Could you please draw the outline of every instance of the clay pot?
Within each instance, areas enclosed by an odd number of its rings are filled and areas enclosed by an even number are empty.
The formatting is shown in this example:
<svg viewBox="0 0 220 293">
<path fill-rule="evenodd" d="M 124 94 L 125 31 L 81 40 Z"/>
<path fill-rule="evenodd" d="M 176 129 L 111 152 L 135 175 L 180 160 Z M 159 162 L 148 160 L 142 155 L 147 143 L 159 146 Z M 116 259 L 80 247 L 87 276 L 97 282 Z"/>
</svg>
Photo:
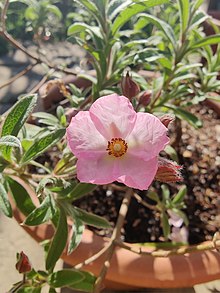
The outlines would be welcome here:
<svg viewBox="0 0 220 293">
<path fill-rule="evenodd" d="M 111 289 L 125 290 L 131 288 L 135 289 L 140 288 L 183 288 L 210 281 L 220 279 L 220 254 L 214 248 L 206 251 L 201 251 L 191 252 L 181 255 L 174 255 L 166 257 L 155 257 L 151 255 L 139 255 L 118 246 L 115 251 L 105 282 L 105 286 Z M 86 229 L 83 235 L 82 241 L 77 249 L 70 255 L 63 253 L 62 258 L 66 263 L 72 266 L 82 262 L 86 259 L 97 253 L 101 249 L 108 244 L 109 239 L 98 236 L 91 231 Z M 53 229 L 51 225 L 45 224 L 35 227 L 23 226 L 21 227 L 38 242 L 51 238 L 53 234 Z M 82 268 L 98 275 L 105 259 L 101 257 L 92 263 Z M 14 178 L 28 191 L 34 203 L 38 205 L 38 200 L 33 190 L 23 181 L 19 178 Z M 25 216 L 14 207 L 14 218 L 20 223 L 24 222 Z M 152 247 L 142 247 L 142 251 L 152 251 Z M 209 244 L 213 247 L 211 241 L 204 244 Z M 129 245 L 137 248 L 139 245 Z"/>
</svg>

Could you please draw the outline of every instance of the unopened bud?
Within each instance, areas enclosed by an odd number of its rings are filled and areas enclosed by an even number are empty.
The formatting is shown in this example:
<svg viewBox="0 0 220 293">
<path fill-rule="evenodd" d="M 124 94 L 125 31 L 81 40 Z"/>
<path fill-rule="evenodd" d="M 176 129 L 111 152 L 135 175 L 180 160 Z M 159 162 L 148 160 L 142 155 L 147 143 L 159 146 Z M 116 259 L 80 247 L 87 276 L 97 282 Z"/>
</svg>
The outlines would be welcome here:
<svg viewBox="0 0 220 293">
<path fill-rule="evenodd" d="M 21 252 L 17 254 L 17 262 L 15 266 L 19 273 L 26 273 L 32 270 L 31 265 L 29 260 L 27 256 L 27 254 L 26 256 L 22 250 Z"/>
<path fill-rule="evenodd" d="M 167 127 L 169 126 L 169 124 L 175 120 L 175 116 L 171 114 L 166 114 L 160 117 L 158 117 L 163 124 Z"/>
<path fill-rule="evenodd" d="M 157 172 L 155 176 L 155 180 L 166 183 L 179 182 L 183 181 L 183 178 L 181 172 L 182 167 L 175 162 L 161 157 L 158 160 L 158 168 Z"/>
<path fill-rule="evenodd" d="M 126 76 L 124 76 L 122 77 L 121 86 L 123 95 L 127 97 L 130 100 L 134 97 L 140 92 L 140 88 L 138 84 L 134 81 L 132 79 L 129 74 L 129 72 L 127 72 Z"/>
<path fill-rule="evenodd" d="M 151 91 L 150 91 L 147 90 L 143 92 L 140 96 L 138 100 L 139 100 L 139 104 L 140 104 L 146 107 L 147 106 L 150 104 L 151 99 L 151 95 L 152 95 Z"/>
</svg>

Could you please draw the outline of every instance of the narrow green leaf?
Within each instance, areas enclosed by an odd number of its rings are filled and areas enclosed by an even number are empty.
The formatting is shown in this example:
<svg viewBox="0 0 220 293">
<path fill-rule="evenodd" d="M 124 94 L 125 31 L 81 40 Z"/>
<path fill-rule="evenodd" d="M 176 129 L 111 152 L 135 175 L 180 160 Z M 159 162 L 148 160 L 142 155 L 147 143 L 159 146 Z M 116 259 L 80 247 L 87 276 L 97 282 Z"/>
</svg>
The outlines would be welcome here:
<svg viewBox="0 0 220 293">
<path fill-rule="evenodd" d="M 185 32 L 188 25 L 190 9 L 190 5 L 189 0 L 178 0 L 179 5 L 180 17 L 181 28 L 182 34 Z"/>
<path fill-rule="evenodd" d="M 173 213 L 174 212 L 182 218 L 186 226 L 190 225 L 189 224 L 189 221 L 186 214 L 182 211 L 176 208 L 172 208 Z"/>
<path fill-rule="evenodd" d="M 87 292 L 91 293 L 94 292 L 94 286 L 96 279 L 96 277 L 90 273 L 89 272 L 81 271 L 81 273 L 83 273 L 84 278 L 82 282 L 80 282 L 73 284 L 69 285 L 68 287 L 74 290 L 78 290 L 83 292 Z"/>
<path fill-rule="evenodd" d="M 72 227 L 72 236 L 69 243 L 68 248 L 68 254 L 70 254 L 77 248 L 81 241 L 85 226 L 84 225 L 82 221 L 76 218 L 75 217 Z"/>
<path fill-rule="evenodd" d="M 202 4 L 204 1 L 205 0 L 198 0 L 194 1 L 194 3 L 192 9 L 196 11 Z"/>
<path fill-rule="evenodd" d="M 165 107 L 172 109 L 174 113 L 178 118 L 186 120 L 189 124 L 196 128 L 201 128 L 202 126 L 202 121 L 197 118 L 196 116 L 189 112 L 179 107 L 177 107 L 173 105 L 171 106 L 165 105 Z"/>
<path fill-rule="evenodd" d="M 13 147 L 17 147 L 17 148 L 21 149 L 21 144 L 20 140 L 16 137 L 11 135 L 7 135 L 1 138 L 0 139 L 0 148 L 7 146 Z"/>
<path fill-rule="evenodd" d="M 149 0 L 147 1 L 141 1 L 140 3 L 136 3 L 131 5 L 124 9 L 123 10 L 116 18 L 112 26 L 112 35 L 114 36 L 121 27 L 135 15 L 137 15 L 137 14 L 145 11 L 149 8 L 169 2 L 168 0 Z"/>
<path fill-rule="evenodd" d="M 71 269 L 71 270 L 65 269 L 52 273 L 48 278 L 48 284 L 53 287 L 57 288 L 66 287 L 72 284 L 78 283 L 82 281 L 83 281 L 84 278 L 83 273 L 82 273 L 79 271 Z"/>
<path fill-rule="evenodd" d="M 158 27 L 164 34 L 171 43 L 174 49 L 176 46 L 177 42 L 175 36 L 175 34 L 172 27 L 166 22 L 152 15 L 148 14 L 141 14 L 141 18 L 142 17 L 146 19 L 151 23 Z"/>
<path fill-rule="evenodd" d="M 12 216 L 12 210 L 11 205 L 8 198 L 8 195 L 3 184 L 1 182 L 0 184 L 0 208 L 2 211 L 6 216 L 11 218 Z"/>
<path fill-rule="evenodd" d="M 183 185 L 175 196 L 172 201 L 172 205 L 173 203 L 174 205 L 182 203 L 183 200 L 187 192 L 187 188 L 185 184 L 184 187 Z"/>
<path fill-rule="evenodd" d="M 15 147 L 19 149 L 21 153 L 22 148 L 20 140 L 15 136 L 9 135 L 7 135 L 0 138 L 0 147 L 2 155 L 4 159 L 10 162 L 11 160 L 11 155 L 12 147 Z"/>
<path fill-rule="evenodd" d="M 111 227 L 108 221 L 104 218 L 91 213 L 85 211 L 79 208 L 75 207 L 73 207 L 73 212 L 75 216 L 75 217 L 79 219 L 86 224 L 89 225 L 102 228 L 109 228 Z"/>
<path fill-rule="evenodd" d="M 80 198 L 90 193 L 96 189 L 97 185 L 92 184 L 88 183 L 78 183 L 73 189 L 67 196 L 68 199 L 75 200 Z"/>
<path fill-rule="evenodd" d="M 46 259 L 46 269 L 48 270 L 53 269 L 57 261 L 60 257 L 66 245 L 68 236 L 68 231 L 67 220 L 65 212 L 62 207 L 60 207 L 60 211 L 58 224 L 57 229 L 50 245 L 48 253 Z"/>
<path fill-rule="evenodd" d="M 172 85 L 177 82 L 180 82 L 184 80 L 190 79 L 194 79 L 198 78 L 195 74 L 189 73 L 188 74 L 184 74 L 176 77 L 172 79 L 172 82 L 171 80 L 170 85 Z"/>
<path fill-rule="evenodd" d="M 161 202 L 160 201 L 159 197 L 158 197 L 157 193 L 149 190 L 150 191 L 148 191 L 146 196 L 157 203 Z"/>
<path fill-rule="evenodd" d="M 170 192 L 168 187 L 167 186 L 167 185 L 162 184 L 161 186 L 162 192 L 164 203 L 166 203 L 166 201 L 170 199 Z"/>
<path fill-rule="evenodd" d="M 32 111 L 36 104 L 37 100 L 37 95 L 27 95 L 20 99 L 11 109 L 9 113 L 6 118 L 2 127 L 2 131 L 1 136 L 11 135 L 16 136 L 22 127 Z"/>
<path fill-rule="evenodd" d="M 199 41 L 195 43 L 190 46 L 189 50 L 193 50 L 199 48 L 201 48 L 207 45 L 219 44 L 220 42 L 220 34 L 214 34 L 216 35 L 212 35 L 202 39 Z"/>
<path fill-rule="evenodd" d="M 164 150 L 169 156 L 170 158 L 178 163 L 179 161 L 178 155 L 176 150 L 170 145 L 167 145 Z"/>
<path fill-rule="evenodd" d="M 58 129 L 56 130 L 50 132 L 50 133 L 43 136 L 42 136 L 36 140 L 33 144 L 27 151 L 24 155 L 21 161 L 22 164 L 25 164 L 39 156 L 42 153 L 52 146 L 59 142 L 64 135 L 65 133 L 65 129 Z"/>
<path fill-rule="evenodd" d="M 49 193 L 42 202 L 40 206 L 33 210 L 29 215 L 24 222 L 25 225 L 34 226 L 39 225 L 52 219 L 56 212 L 55 202 L 54 201 L 51 195 Z"/>
<path fill-rule="evenodd" d="M 19 210 L 26 216 L 28 215 L 36 208 L 32 201 L 28 192 L 26 188 L 24 187 L 19 183 L 10 177 L 6 177 L 6 179 L 10 189 L 10 192 Z"/>
<path fill-rule="evenodd" d="M 163 211 L 161 215 L 161 220 L 162 224 L 163 234 L 165 238 L 166 239 L 167 239 L 170 233 L 170 227 L 168 219 L 168 217 L 165 211 Z"/>
</svg>

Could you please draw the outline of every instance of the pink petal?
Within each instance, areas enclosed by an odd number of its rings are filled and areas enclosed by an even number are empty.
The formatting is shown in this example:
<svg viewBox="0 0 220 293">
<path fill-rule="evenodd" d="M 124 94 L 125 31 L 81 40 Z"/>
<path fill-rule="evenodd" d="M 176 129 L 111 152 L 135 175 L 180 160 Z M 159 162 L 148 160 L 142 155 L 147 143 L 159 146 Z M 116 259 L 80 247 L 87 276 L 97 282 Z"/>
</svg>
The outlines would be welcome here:
<svg viewBox="0 0 220 293">
<path fill-rule="evenodd" d="M 113 138 L 126 138 L 127 135 L 129 135 L 133 128 L 136 120 L 136 113 L 134 110 L 132 105 L 127 98 L 123 96 L 118 96 L 116 93 L 111 95 L 105 96 L 100 98 L 94 102 L 90 109 L 91 118 L 95 125 L 97 129 L 107 140 L 111 140 Z"/>
<path fill-rule="evenodd" d="M 145 161 L 141 158 L 132 155 L 126 154 L 126 157 L 122 160 L 120 162 L 120 177 L 116 180 L 130 187 L 142 190 L 147 190 L 150 185 L 152 182 L 156 173 L 158 167 L 157 164 L 157 158 L 155 157 L 148 161 Z"/>
<path fill-rule="evenodd" d="M 71 122 L 67 129 L 67 140 L 70 148 L 73 153 L 77 158 L 82 157 L 93 158 L 93 156 L 101 155 L 99 153 L 106 153 L 107 141 L 97 130 L 94 125 L 90 117 L 89 111 L 80 111 L 76 116 L 72 118 Z"/>
<path fill-rule="evenodd" d="M 158 118 L 151 114 L 145 113 L 137 113 L 137 119 L 134 127 L 132 132 L 126 140 L 128 144 L 128 152 L 131 154 L 139 156 L 137 157 L 142 157 L 142 159 L 147 160 L 157 156 L 161 150 L 163 150 L 166 145 L 169 141 L 169 139 L 167 136 L 167 128 L 162 124 Z"/>
<path fill-rule="evenodd" d="M 118 166 L 117 168 L 118 160 L 115 158 L 113 158 L 108 155 L 99 155 L 101 156 L 94 157 L 93 160 L 87 160 L 83 158 L 78 159 L 77 164 L 77 178 L 82 182 L 92 183 L 97 184 L 106 184 L 111 183 L 117 179 L 118 177 Z"/>
</svg>

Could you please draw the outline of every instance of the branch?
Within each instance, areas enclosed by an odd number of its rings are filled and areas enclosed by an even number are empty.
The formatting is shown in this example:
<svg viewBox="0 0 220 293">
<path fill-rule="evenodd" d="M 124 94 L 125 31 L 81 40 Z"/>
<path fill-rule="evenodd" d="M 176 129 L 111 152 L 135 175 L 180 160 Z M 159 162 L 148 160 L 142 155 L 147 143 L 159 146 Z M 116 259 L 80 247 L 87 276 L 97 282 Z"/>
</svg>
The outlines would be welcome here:
<svg viewBox="0 0 220 293">
<path fill-rule="evenodd" d="M 132 194 L 133 194 L 133 190 L 129 188 L 126 193 L 121 205 L 117 222 L 112 234 L 112 236 L 107 250 L 106 251 L 106 259 L 103 266 L 99 276 L 98 277 L 96 281 L 94 289 L 94 293 L 99 293 L 101 290 L 102 283 L 105 278 L 106 275 L 109 267 L 110 266 L 110 262 L 114 253 L 118 241 L 120 241 L 121 235 L 121 230 L 123 226 L 125 218 L 126 217 L 131 198 Z"/>
<path fill-rule="evenodd" d="M 216 249 L 220 247 L 220 240 L 215 241 L 215 243 L 213 242 L 205 242 L 197 245 L 187 246 L 182 246 L 177 248 L 173 248 L 165 250 L 165 249 L 152 248 L 153 249 L 155 250 L 151 251 L 148 251 L 144 250 L 144 247 L 138 246 L 131 246 L 119 240 L 116 244 L 120 247 L 140 255 L 146 255 L 154 257 L 168 257 L 172 255 L 183 255 L 187 253 L 198 252 L 203 251 Z M 149 244 L 150 249 L 151 247 Z"/>
<path fill-rule="evenodd" d="M 4 83 L 0 85 L 0 89 L 4 88 L 4 87 L 9 85 L 19 78 L 24 75 L 31 70 L 37 65 L 37 62 L 33 63 L 35 64 L 31 64 L 29 65 L 17 74 L 9 79 Z"/>
<path fill-rule="evenodd" d="M 0 34 L 2 34 L 5 30 L 6 32 L 6 18 L 7 18 L 6 16 L 9 4 L 9 0 L 6 0 L 4 5 L 3 8 L 1 15 L 1 19 L 0 17 L 1 23 L 1 27 Z"/>
</svg>

